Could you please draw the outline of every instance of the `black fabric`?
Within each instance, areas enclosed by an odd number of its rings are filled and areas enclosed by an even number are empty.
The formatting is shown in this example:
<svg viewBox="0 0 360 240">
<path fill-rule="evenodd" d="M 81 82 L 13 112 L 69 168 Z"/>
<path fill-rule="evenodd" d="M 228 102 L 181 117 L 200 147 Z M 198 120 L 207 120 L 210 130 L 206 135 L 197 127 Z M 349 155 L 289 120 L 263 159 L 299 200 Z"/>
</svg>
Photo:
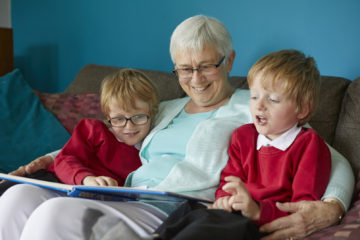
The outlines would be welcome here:
<svg viewBox="0 0 360 240">
<path fill-rule="evenodd" d="M 35 179 L 47 181 L 52 182 L 60 182 L 55 176 L 53 173 L 48 171 L 44 169 L 41 169 L 32 174 L 27 175 L 24 177 Z M 5 181 L 0 184 L 0 195 L 1 195 L 9 188 L 19 183 L 10 181 Z"/>
<path fill-rule="evenodd" d="M 208 209 L 204 206 L 195 202 L 189 201 L 182 205 L 169 216 L 159 228 L 155 231 L 154 238 L 156 240 L 167 240 L 169 239 L 176 240 L 195 239 L 200 240 L 204 239 L 221 240 L 228 240 L 232 239 L 241 240 L 247 240 L 258 239 L 263 235 L 258 231 L 258 227 L 248 219 L 244 217 L 239 213 L 230 213 L 223 210 Z"/>
</svg>

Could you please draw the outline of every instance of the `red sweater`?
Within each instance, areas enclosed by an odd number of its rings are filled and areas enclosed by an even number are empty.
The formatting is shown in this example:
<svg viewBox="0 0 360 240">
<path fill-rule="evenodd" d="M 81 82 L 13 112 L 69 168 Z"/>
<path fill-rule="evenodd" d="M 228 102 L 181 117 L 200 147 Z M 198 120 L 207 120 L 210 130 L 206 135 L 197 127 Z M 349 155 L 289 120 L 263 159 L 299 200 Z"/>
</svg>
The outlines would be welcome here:
<svg viewBox="0 0 360 240">
<path fill-rule="evenodd" d="M 238 128 L 233 132 L 228 152 L 229 154 L 229 160 L 221 175 L 221 182 L 216 194 L 216 199 L 230 194 L 222 190 L 222 186 L 226 183 L 223 179 L 227 176 L 236 176 L 241 178 L 253 199 L 260 205 L 260 217 L 256 224 L 261 225 L 287 214 L 277 209 L 275 205 L 276 202 L 291 202 L 303 200 L 319 200 L 325 191 L 329 179 L 331 167 L 331 156 L 328 147 L 318 134 L 312 129 L 303 128 L 289 148 L 283 151 L 273 147 L 261 147 L 257 152 L 256 147 L 258 134 L 253 124 L 248 124 Z"/>
<path fill-rule="evenodd" d="M 84 178 L 89 175 L 96 176 L 106 176 L 111 177 L 118 181 L 119 186 L 123 185 L 128 174 L 138 168 L 141 164 L 139 156 L 139 151 L 134 146 L 130 146 L 118 141 L 112 132 L 110 132 L 106 125 L 99 120 L 91 119 L 82 119 L 75 128 L 71 137 L 56 158 L 54 162 L 47 170 L 54 172 L 57 177 L 62 183 L 81 185 Z"/>
</svg>

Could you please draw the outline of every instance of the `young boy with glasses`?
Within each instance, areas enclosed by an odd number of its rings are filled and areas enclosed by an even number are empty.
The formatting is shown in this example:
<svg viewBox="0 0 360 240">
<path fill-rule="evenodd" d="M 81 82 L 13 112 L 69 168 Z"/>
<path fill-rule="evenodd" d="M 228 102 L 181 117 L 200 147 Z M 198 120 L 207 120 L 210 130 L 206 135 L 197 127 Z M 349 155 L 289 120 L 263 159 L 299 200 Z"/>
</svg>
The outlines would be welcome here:
<svg viewBox="0 0 360 240">
<path fill-rule="evenodd" d="M 276 202 L 290 202 L 306 200 L 319 200 L 325 191 L 329 179 L 331 167 L 331 159 L 330 152 L 326 144 L 318 134 L 312 129 L 303 127 L 309 120 L 315 112 L 317 104 L 320 80 L 320 75 L 313 58 L 295 50 L 282 50 L 265 56 L 258 60 L 250 70 L 248 76 L 248 80 L 250 91 L 250 107 L 253 123 L 241 126 L 233 132 L 228 151 L 229 159 L 221 174 L 221 182 L 216 194 L 216 202 L 207 209 L 199 204 L 193 203 L 186 204 L 174 212 L 170 216 L 156 232 L 157 239 L 172 239 L 175 235 L 177 239 L 257 239 L 261 236 L 256 227 L 272 221 L 277 218 L 287 215 L 276 207 Z"/>
<path fill-rule="evenodd" d="M 148 133 L 151 127 L 151 120 L 154 119 L 158 109 L 158 100 L 157 89 L 147 77 L 139 71 L 131 69 L 123 69 L 113 75 L 105 77 L 101 85 L 100 102 L 102 111 L 107 120 L 106 123 L 95 119 L 82 119 L 74 129 L 71 137 L 56 157 L 53 164 L 46 170 L 39 170 L 43 173 L 35 173 L 35 178 L 52 181 L 60 180 L 63 183 L 67 184 L 97 186 L 122 186 L 128 174 L 138 168 L 141 164 L 139 156 L 139 151 L 142 141 Z"/>
</svg>

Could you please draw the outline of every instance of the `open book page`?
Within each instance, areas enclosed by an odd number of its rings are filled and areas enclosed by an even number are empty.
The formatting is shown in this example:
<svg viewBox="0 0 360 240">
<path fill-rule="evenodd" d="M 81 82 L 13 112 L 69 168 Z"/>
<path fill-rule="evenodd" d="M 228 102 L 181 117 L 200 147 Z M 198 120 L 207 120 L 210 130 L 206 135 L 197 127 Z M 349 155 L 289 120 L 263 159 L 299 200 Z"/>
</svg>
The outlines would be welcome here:
<svg viewBox="0 0 360 240">
<path fill-rule="evenodd" d="M 110 200 L 114 201 L 125 200 L 141 200 L 141 199 L 145 200 L 170 201 L 177 201 L 190 200 L 203 202 L 208 203 L 212 203 L 212 201 L 205 199 L 198 198 L 187 195 L 171 192 L 161 191 L 154 189 L 142 187 L 109 187 L 99 187 L 85 186 L 75 186 L 72 192 L 69 193 L 69 196 L 83 195 L 90 194 L 94 195 L 89 197 L 101 200 Z M 119 197 L 122 199 L 115 199 Z"/>
<path fill-rule="evenodd" d="M 197 198 L 190 196 L 171 192 L 161 191 L 153 189 L 145 188 L 134 187 L 134 188 L 129 187 L 99 186 L 70 185 L 39 180 L 23 177 L 16 176 L 5 174 L 0 174 L 0 179 L 1 179 L 23 183 L 30 184 L 59 191 L 66 192 L 68 196 L 95 199 L 99 200 L 118 201 L 150 200 L 163 201 L 177 201 L 190 200 L 203 202 L 207 203 L 211 203 L 211 201 L 204 199 Z"/>
<path fill-rule="evenodd" d="M 6 174 L 0 173 L 0 179 L 22 183 L 32 184 L 38 186 L 47 188 L 55 190 L 64 192 L 68 192 L 72 190 L 73 186 L 74 185 L 70 185 L 59 183 L 46 181 L 29 178 L 17 176 Z"/>
</svg>

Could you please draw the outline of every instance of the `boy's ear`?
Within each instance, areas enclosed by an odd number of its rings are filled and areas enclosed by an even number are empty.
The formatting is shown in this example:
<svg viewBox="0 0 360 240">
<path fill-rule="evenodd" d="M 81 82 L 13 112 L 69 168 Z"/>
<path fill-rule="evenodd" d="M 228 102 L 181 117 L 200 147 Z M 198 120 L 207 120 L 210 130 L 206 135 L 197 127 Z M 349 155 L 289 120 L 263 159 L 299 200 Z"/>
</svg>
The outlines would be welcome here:
<svg viewBox="0 0 360 240">
<path fill-rule="evenodd" d="M 297 114 L 297 118 L 300 120 L 305 118 L 309 115 L 310 111 L 310 104 L 306 104 Z"/>
</svg>

